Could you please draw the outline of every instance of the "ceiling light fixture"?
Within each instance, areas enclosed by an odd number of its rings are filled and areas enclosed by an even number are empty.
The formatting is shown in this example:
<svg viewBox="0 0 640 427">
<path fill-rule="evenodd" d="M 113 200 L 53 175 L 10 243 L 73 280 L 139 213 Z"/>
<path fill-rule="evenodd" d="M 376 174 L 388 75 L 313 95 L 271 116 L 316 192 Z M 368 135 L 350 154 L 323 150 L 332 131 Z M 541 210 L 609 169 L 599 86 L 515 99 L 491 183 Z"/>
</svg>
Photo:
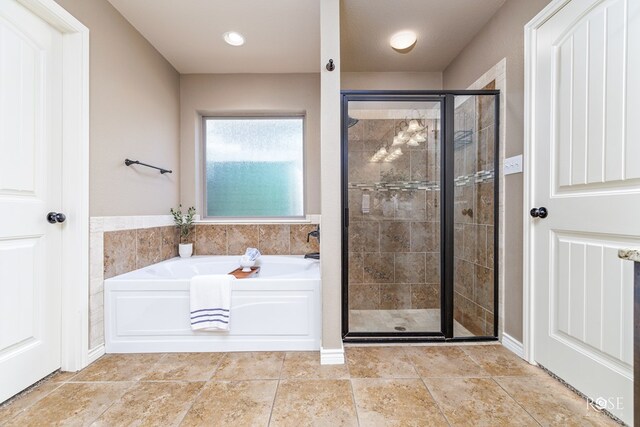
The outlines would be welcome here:
<svg viewBox="0 0 640 427">
<path fill-rule="evenodd" d="M 412 31 L 407 30 L 398 32 L 392 35 L 390 39 L 390 44 L 392 48 L 398 51 L 405 51 L 409 49 L 415 45 L 417 38 L 417 34 Z"/>
<path fill-rule="evenodd" d="M 223 37 L 226 43 L 233 46 L 242 46 L 245 42 L 245 38 L 240 33 L 232 31 L 230 31 L 223 34 Z"/>
</svg>

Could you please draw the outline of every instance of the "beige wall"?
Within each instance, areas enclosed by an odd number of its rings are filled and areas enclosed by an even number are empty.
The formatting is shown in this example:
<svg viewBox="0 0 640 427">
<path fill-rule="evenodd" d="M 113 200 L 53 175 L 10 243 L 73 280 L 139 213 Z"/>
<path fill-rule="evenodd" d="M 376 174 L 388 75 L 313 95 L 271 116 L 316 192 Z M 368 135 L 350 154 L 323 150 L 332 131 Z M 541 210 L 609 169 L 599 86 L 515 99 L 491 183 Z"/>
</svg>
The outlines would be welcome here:
<svg viewBox="0 0 640 427">
<path fill-rule="evenodd" d="M 178 203 L 179 197 L 179 74 L 106 0 L 55 0 L 90 29 L 90 216 L 167 214 L 170 208 Z M 147 168 L 123 166 L 125 157 L 174 170 L 173 174 L 162 174 Z"/>
<path fill-rule="evenodd" d="M 549 3 L 549 0 L 508 0 L 504 5 L 443 72 L 443 88 L 448 89 L 465 89 L 502 59 L 506 57 L 506 136 L 504 141 L 506 158 L 523 153 L 524 76 L 524 25 Z M 523 207 L 523 186 L 522 173 L 506 176 L 504 184 L 505 200 L 505 281 L 505 332 L 518 340 L 522 340 L 522 307 Z"/>
<path fill-rule="evenodd" d="M 341 90 L 437 90 L 442 88 L 442 73 L 438 72 L 343 72 L 341 75 Z"/>
<path fill-rule="evenodd" d="M 228 114 L 293 113 L 306 112 L 305 144 L 306 214 L 320 214 L 320 79 L 319 74 L 197 74 L 180 76 L 180 100 L 181 130 L 180 161 L 181 203 L 186 206 L 198 206 L 201 202 L 200 187 L 196 172 L 200 157 L 201 119 L 202 115 Z"/>
</svg>

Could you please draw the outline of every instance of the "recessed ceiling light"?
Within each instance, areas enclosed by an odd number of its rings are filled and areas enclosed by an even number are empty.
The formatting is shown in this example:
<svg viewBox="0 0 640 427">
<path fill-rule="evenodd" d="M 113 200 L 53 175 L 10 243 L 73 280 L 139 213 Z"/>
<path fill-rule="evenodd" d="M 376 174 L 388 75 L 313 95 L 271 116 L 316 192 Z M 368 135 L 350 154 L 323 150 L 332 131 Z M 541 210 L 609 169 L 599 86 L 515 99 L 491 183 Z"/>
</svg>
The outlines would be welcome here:
<svg viewBox="0 0 640 427">
<path fill-rule="evenodd" d="M 233 46 L 242 46 L 245 42 L 244 36 L 237 32 L 231 31 L 230 31 L 223 34 L 223 37 L 226 43 Z"/>
<path fill-rule="evenodd" d="M 392 36 L 390 39 L 390 44 L 393 49 L 401 51 L 406 50 L 412 47 L 416 43 L 417 39 L 416 33 L 412 31 L 407 30 L 405 31 L 401 31 L 394 34 Z"/>
</svg>

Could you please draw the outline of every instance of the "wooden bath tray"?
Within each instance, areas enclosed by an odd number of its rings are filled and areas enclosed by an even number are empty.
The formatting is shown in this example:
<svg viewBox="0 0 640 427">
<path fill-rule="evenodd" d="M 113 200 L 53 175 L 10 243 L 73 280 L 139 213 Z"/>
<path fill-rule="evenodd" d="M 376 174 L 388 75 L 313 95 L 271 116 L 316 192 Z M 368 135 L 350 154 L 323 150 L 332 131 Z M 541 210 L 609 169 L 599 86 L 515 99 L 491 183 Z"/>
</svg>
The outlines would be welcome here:
<svg viewBox="0 0 640 427">
<path fill-rule="evenodd" d="M 243 273 L 242 268 L 238 268 L 229 273 L 227 273 L 236 277 L 236 279 L 244 279 L 252 277 L 260 271 L 260 267 L 259 266 L 257 267 L 251 267 L 251 272 L 244 272 Z"/>
</svg>

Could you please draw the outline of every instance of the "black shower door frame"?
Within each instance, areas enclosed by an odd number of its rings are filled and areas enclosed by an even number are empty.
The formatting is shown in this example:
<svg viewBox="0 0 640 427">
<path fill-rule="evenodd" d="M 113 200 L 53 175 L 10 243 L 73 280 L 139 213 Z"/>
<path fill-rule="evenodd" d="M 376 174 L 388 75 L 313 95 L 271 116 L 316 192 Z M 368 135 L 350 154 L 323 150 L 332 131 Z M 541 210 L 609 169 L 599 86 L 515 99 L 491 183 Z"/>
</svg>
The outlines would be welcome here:
<svg viewBox="0 0 640 427">
<path fill-rule="evenodd" d="M 466 341 L 494 341 L 498 339 L 499 303 L 499 273 L 498 268 L 499 238 L 499 201 L 500 153 L 499 146 L 500 90 L 408 91 L 403 90 L 395 91 L 341 91 L 341 198 L 342 220 L 342 331 L 343 341 L 356 343 L 395 342 Z M 348 191 L 348 103 L 352 101 L 380 101 L 401 102 L 407 101 L 440 102 L 441 125 L 440 140 L 440 158 L 441 162 L 440 173 L 440 220 L 440 262 L 441 332 L 349 332 L 348 280 L 348 257 L 349 253 L 348 238 L 349 216 Z M 491 95 L 495 96 L 494 176 L 494 336 L 482 336 L 454 337 L 454 175 L 454 120 L 455 96 L 466 96 Z"/>
</svg>

